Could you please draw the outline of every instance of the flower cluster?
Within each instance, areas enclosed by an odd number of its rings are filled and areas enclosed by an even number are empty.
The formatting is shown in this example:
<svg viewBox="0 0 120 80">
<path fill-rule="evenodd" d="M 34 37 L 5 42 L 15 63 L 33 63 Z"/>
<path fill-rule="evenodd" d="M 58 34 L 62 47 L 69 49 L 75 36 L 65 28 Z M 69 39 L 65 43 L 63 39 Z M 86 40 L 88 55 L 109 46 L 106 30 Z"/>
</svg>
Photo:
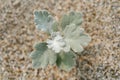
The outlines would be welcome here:
<svg viewBox="0 0 120 80">
<path fill-rule="evenodd" d="M 48 48 L 50 48 L 54 51 L 56 52 L 54 53 L 59 53 L 61 51 L 69 52 L 70 50 L 70 46 L 67 46 L 65 41 L 61 34 L 58 32 L 53 32 L 51 35 L 51 39 L 48 39 L 47 42 L 48 46 L 47 44 Z"/>
</svg>

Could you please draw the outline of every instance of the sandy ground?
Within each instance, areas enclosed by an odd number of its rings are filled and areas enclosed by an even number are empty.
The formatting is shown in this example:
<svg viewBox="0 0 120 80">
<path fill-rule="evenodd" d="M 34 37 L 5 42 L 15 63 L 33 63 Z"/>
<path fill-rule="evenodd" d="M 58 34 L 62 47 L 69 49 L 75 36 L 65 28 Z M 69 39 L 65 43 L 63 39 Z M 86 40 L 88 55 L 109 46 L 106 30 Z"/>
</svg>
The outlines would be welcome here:
<svg viewBox="0 0 120 80">
<path fill-rule="evenodd" d="M 118 0 L 0 0 L 0 80 L 120 80 L 120 1 Z M 33 44 L 42 40 L 41 33 L 35 30 L 33 11 L 36 10 L 42 10 L 44 9 L 50 11 L 55 17 L 59 19 L 62 15 L 72 10 L 77 11 L 79 11 L 83 13 L 84 23 L 83 21 L 82 26 L 86 31 L 92 38 L 92 40 L 89 45 L 89 46 L 85 48 L 85 49 L 79 57 L 78 67 L 77 65 L 72 71 L 68 73 L 63 71 L 58 70 L 58 68 L 54 66 L 48 66 L 45 70 L 41 69 L 36 70 L 32 68 L 31 60 L 29 57 L 30 52 L 33 50 Z"/>
</svg>

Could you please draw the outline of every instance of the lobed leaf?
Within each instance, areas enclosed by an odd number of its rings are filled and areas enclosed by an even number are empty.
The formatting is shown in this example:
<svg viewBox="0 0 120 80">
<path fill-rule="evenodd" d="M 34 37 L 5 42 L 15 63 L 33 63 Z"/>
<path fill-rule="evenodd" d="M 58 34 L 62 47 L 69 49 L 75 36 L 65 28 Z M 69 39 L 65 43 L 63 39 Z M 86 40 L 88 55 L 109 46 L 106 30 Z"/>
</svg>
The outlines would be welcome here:
<svg viewBox="0 0 120 80">
<path fill-rule="evenodd" d="M 67 15 L 65 15 L 61 18 L 60 23 L 61 28 L 62 26 L 63 31 L 67 25 L 74 24 L 78 26 L 79 25 L 82 23 L 82 17 L 81 13 L 71 12 Z"/>
<path fill-rule="evenodd" d="M 51 65 L 56 63 L 57 57 L 57 55 L 51 50 L 47 48 L 47 44 L 45 43 L 39 43 L 35 45 L 35 49 L 30 55 L 30 56 L 32 59 L 33 67 L 36 68 L 45 68 L 48 64 L 52 64 Z"/>
<path fill-rule="evenodd" d="M 69 71 L 76 65 L 75 56 L 73 52 L 72 51 L 65 53 L 64 52 L 59 54 L 58 54 L 57 58 L 58 56 L 57 61 L 58 62 L 56 62 L 58 67 L 63 70 L 68 71 Z"/>
<path fill-rule="evenodd" d="M 34 17 L 35 15 L 34 19 L 36 26 L 36 28 L 45 32 L 50 33 L 55 29 L 55 26 L 57 30 L 57 26 L 52 25 L 56 23 L 54 19 L 50 14 L 48 14 L 50 13 L 45 10 L 41 11 L 35 11 L 34 13 Z M 52 26 L 53 26 L 53 27 L 52 28 Z M 54 28 L 54 29 L 53 30 L 53 28 Z"/>
<path fill-rule="evenodd" d="M 78 27 L 74 24 L 70 24 L 72 25 L 68 25 L 65 29 L 63 33 L 64 33 L 65 40 L 68 45 L 70 45 L 70 46 L 74 52 L 78 52 L 79 53 L 83 51 L 85 49 L 83 47 L 87 46 L 88 44 L 91 40 L 91 38 L 86 34 L 85 33 L 83 28 Z"/>
</svg>

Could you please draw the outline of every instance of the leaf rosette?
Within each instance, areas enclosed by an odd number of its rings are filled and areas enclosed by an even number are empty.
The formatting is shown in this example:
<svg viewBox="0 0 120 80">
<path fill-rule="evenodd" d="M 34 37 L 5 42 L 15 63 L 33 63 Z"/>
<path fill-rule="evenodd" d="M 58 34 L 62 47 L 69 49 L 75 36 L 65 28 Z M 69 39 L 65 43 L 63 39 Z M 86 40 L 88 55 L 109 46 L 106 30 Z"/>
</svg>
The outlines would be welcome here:
<svg viewBox="0 0 120 80">
<path fill-rule="evenodd" d="M 80 54 L 88 44 L 91 40 L 90 36 L 89 35 L 85 33 L 84 29 L 81 27 L 80 26 L 83 20 L 82 17 L 81 13 L 74 12 L 70 12 L 68 15 L 64 15 L 60 20 L 59 22 L 54 19 L 50 14 L 50 13 L 44 10 L 45 11 L 36 11 L 34 12 L 35 16 L 35 20 L 36 28 L 50 34 L 50 36 L 46 41 L 39 43 L 38 43 L 34 46 L 35 50 L 30 54 L 30 56 L 32 59 L 33 67 L 36 68 L 45 68 L 48 64 L 53 65 L 55 64 L 56 65 L 61 69 L 66 71 L 70 71 L 76 64 L 76 53 Z M 58 29 L 59 26 L 62 29 Z"/>
</svg>

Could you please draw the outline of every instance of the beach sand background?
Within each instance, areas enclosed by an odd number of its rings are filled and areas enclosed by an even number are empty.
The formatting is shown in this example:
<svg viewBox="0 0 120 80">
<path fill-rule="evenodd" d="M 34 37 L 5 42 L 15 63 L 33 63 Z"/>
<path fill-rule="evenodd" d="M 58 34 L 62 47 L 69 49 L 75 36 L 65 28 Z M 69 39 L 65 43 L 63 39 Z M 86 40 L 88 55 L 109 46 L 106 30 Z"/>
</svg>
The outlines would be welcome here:
<svg viewBox="0 0 120 80">
<path fill-rule="evenodd" d="M 0 0 L 0 80 L 120 80 L 120 1 L 118 0 Z M 40 32 L 35 29 L 34 18 L 33 12 L 36 10 L 44 10 L 42 9 L 48 10 L 54 16 L 58 19 L 64 14 L 68 13 L 70 11 L 77 11 L 82 13 L 83 14 L 83 18 L 84 20 L 81 26 L 85 29 L 86 33 L 87 33 L 91 36 L 92 40 L 90 43 L 81 54 L 79 57 L 79 61 L 78 66 L 77 66 L 71 71 L 69 73 L 64 71 L 60 71 L 56 66 L 49 66 L 45 69 L 33 69 L 32 66 L 31 60 L 29 57 L 30 52 L 33 51 L 33 45 L 37 42 L 43 41 L 43 37 L 41 37 L 41 32 Z"/>
</svg>

